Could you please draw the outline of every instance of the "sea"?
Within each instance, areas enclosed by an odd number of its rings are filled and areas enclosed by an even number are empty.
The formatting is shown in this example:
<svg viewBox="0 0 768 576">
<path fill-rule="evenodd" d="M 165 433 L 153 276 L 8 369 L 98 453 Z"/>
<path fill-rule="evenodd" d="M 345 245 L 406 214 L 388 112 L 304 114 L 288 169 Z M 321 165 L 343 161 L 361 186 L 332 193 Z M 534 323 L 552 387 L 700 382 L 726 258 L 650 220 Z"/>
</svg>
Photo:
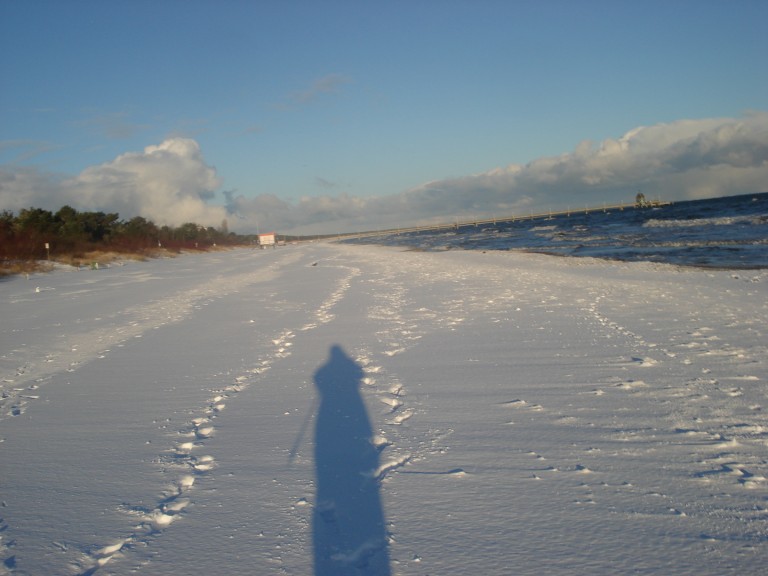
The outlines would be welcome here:
<svg viewBox="0 0 768 576">
<path fill-rule="evenodd" d="M 587 257 L 626 261 L 646 261 L 688 266 L 727 269 L 768 269 L 768 192 L 680 202 L 640 208 L 611 209 L 579 212 L 487 224 L 471 224 L 455 226 L 448 229 L 393 233 L 344 240 L 344 242 L 398 246 L 424 251 L 461 250 L 500 250 L 534 252 L 570 257 Z"/>
</svg>

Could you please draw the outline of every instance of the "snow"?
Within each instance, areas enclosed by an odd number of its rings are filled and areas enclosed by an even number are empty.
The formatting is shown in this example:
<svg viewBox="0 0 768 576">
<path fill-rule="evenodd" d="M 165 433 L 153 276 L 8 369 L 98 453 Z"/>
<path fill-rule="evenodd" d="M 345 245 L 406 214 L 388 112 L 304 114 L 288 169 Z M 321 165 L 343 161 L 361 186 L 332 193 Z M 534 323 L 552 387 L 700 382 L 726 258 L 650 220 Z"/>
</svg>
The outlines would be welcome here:
<svg viewBox="0 0 768 576">
<path fill-rule="evenodd" d="M 237 250 L 0 281 L 0 574 L 185 574 L 408 575 L 451 574 L 760 574 L 768 563 L 768 337 L 768 274 L 764 271 L 705 270 L 505 252 L 422 252 L 380 247 L 314 243 L 269 250 Z"/>
</svg>

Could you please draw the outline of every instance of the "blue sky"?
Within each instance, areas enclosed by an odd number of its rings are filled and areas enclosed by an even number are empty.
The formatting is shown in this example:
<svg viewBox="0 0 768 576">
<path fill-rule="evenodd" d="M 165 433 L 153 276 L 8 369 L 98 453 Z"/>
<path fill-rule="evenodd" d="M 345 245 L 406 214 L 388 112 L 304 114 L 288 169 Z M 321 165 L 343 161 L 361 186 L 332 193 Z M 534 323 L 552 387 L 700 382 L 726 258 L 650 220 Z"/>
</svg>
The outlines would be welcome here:
<svg viewBox="0 0 768 576">
<path fill-rule="evenodd" d="M 564 155 L 574 158 L 581 143 L 591 141 L 595 155 L 603 142 L 617 140 L 639 127 L 675 126 L 662 140 L 691 141 L 704 131 L 748 124 L 750 141 L 759 138 L 759 152 L 751 167 L 759 170 L 768 102 L 768 34 L 768 3 L 761 1 L 547 1 L 236 1 L 131 0 L 83 1 L 0 0 L 0 169 L 0 209 L 79 203 L 81 209 L 107 209 L 120 192 L 85 190 L 89 182 L 106 188 L 114 171 L 135 175 L 156 194 L 170 193 L 156 153 L 151 163 L 155 181 L 144 169 L 148 146 L 191 153 L 185 166 L 203 176 L 197 189 L 186 176 L 184 182 L 202 201 L 197 216 L 223 204 L 243 229 L 260 217 L 288 229 L 320 229 L 324 218 L 334 226 L 375 224 L 363 212 L 389 212 L 392 218 L 435 218 L 468 209 L 487 212 L 499 210 L 597 200 L 598 190 L 577 199 L 564 197 L 566 186 L 548 190 L 521 184 L 518 167 Z M 495 182 L 492 197 L 473 191 L 471 178 L 501 169 L 517 175 L 517 183 Z M 122 199 L 114 204 L 124 211 L 142 211 L 151 199 Z M 624 195 L 638 183 L 629 181 L 601 195 Z M 428 186 L 445 197 L 413 199 Z M 161 146 L 174 139 L 194 142 L 192 147 Z M 750 173 L 737 192 L 763 175 Z M 690 197 L 708 194 L 695 186 L 685 193 Z M 132 155 L 130 169 L 122 161 L 125 154 Z M 688 124 L 702 120 L 699 132 Z M 436 215 L 435 202 L 445 208 Z"/>
</svg>

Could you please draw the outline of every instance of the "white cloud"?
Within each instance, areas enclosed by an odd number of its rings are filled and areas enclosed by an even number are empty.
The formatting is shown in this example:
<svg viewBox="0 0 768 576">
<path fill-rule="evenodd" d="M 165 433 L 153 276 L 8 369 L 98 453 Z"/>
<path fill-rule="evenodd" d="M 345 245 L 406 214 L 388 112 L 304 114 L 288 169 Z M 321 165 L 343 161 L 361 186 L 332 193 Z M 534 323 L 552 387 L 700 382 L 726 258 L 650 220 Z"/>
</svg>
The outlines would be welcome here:
<svg viewBox="0 0 768 576">
<path fill-rule="evenodd" d="M 350 78 L 341 74 L 335 73 L 331 73 L 317 79 L 304 89 L 290 93 L 285 97 L 284 101 L 275 104 L 276 108 L 283 110 L 291 110 L 314 103 L 323 95 L 339 95 L 343 86 L 351 82 Z"/>
<path fill-rule="evenodd" d="M 270 194 L 249 198 L 224 191 L 227 207 L 208 204 L 220 184 L 214 169 L 206 164 L 198 144 L 192 139 L 174 138 L 140 152 L 126 153 L 105 164 L 92 167 L 73 178 L 63 178 L 29 169 L 0 169 L 0 209 L 18 209 L 32 206 L 55 210 L 67 203 L 78 209 L 118 212 L 123 219 L 139 214 L 161 224 L 176 225 L 191 221 L 216 227 L 228 216 L 231 231 L 248 232 L 272 230 L 288 233 L 326 233 L 387 228 L 476 217 L 522 215 L 535 212 L 632 201 L 639 190 L 647 197 L 673 201 L 768 191 L 768 112 L 755 112 L 741 118 L 687 120 L 632 129 L 620 137 L 598 143 L 580 142 L 571 153 L 536 160 L 528 164 L 499 167 L 479 174 L 429 182 L 402 193 L 368 199 L 347 194 L 305 197 L 292 203 Z"/>
<path fill-rule="evenodd" d="M 291 95 L 291 99 L 297 103 L 301 104 L 305 104 L 313 101 L 323 94 L 337 94 L 342 86 L 350 82 L 349 78 L 341 74 L 333 73 L 324 76 L 316 80 L 306 89 Z"/>
<path fill-rule="evenodd" d="M 16 211 L 22 208 L 36 207 L 49 209 L 55 205 L 57 210 L 62 204 L 58 200 L 62 182 L 54 175 L 37 171 L 33 168 L 19 168 L 7 169 L 0 167 L 0 210 L 11 210 Z"/>
<path fill-rule="evenodd" d="M 55 210 L 66 204 L 83 211 L 118 212 L 123 219 L 141 215 L 161 225 L 177 226 L 186 222 L 194 222 L 205 225 L 218 226 L 226 215 L 226 208 L 210 205 L 206 202 L 220 185 L 214 169 L 205 163 L 198 144 L 193 139 L 171 138 L 156 146 L 148 146 L 141 152 L 130 152 L 119 156 L 112 161 L 88 168 L 75 177 L 57 178 L 28 169 L 0 172 L 0 208 L 16 210 L 31 206 Z"/>
</svg>

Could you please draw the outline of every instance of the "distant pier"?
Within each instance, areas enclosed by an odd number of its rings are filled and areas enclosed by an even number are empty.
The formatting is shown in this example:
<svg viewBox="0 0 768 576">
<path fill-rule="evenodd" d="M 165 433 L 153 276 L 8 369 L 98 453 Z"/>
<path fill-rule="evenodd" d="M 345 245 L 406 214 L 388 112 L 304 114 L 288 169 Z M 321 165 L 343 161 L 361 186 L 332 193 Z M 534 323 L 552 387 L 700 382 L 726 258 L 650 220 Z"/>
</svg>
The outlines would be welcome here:
<svg viewBox="0 0 768 576">
<path fill-rule="evenodd" d="M 476 227 L 486 225 L 496 225 L 500 223 L 510 223 L 534 220 L 546 220 L 561 216 L 569 216 L 577 214 L 586 214 L 602 212 L 607 213 L 628 210 L 644 210 L 668 206 L 673 202 L 656 200 L 648 201 L 641 205 L 636 203 L 614 204 L 605 204 L 593 207 L 586 207 L 579 209 L 569 209 L 561 211 L 550 211 L 520 215 L 462 220 L 456 220 L 451 223 L 447 223 L 388 229 L 354 233 L 340 234 L 335 238 L 360 238 L 427 231 L 456 230 L 467 227 Z"/>
</svg>

